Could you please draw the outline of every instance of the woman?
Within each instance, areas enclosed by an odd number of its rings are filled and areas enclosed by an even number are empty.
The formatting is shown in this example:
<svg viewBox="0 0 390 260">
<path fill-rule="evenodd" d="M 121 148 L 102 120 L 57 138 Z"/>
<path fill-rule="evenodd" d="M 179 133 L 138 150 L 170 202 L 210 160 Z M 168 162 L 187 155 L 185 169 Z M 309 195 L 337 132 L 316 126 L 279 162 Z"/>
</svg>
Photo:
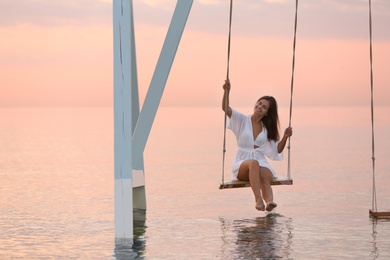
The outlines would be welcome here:
<svg viewBox="0 0 390 260">
<path fill-rule="evenodd" d="M 286 128 L 283 137 L 279 141 L 279 123 L 277 107 L 277 102 L 273 97 L 269 96 L 262 97 L 256 102 L 252 116 L 242 114 L 229 106 L 230 81 L 226 80 L 223 86 L 224 92 L 222 107 L 228 117 L 228 123 L 227 127 L 233 131 L 236 137 L 238 149 L 233 160 L 233 178 L 244 181 L 249 181 L 256 201 L 255 208 L 261 211 L 272 211 L 277 205 L 273 200 L 273 193 L 271 183 L 276 174 L 267 161 L 266 156 L 273 160 L 283 160 L 283 153 L 288 137 L 292 136 L 292 127 Z"/>
</svg>

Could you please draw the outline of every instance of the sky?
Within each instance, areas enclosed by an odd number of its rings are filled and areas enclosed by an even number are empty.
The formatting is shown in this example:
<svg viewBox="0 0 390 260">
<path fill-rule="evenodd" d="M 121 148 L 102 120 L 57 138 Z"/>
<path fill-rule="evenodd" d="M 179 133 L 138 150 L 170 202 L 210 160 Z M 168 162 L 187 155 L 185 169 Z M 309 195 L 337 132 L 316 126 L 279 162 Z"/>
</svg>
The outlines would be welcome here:
<svg viewBox="0 0 390 260">
<path fill-rule="evenodd" d="M 113 49 L 112 0 L 0 0 L 0 106 L 113 106 Z M 370 73 L 368 0 L 299 0 L 294 81 L 293 104 L 297 106 L 365 106 L 370 104 Z M 235 0 L 233 7 L 230 67 L 231 95 L 231 104 L 235 106 L 252 106 L 261 95 L 273 95 L 281 106 L 288 106 L 291 93 L 292 64 L 295 0 Z M 161 104 L 169 106 L 220 106 L 222 95 L 222 85 L 226 77 L 229 15 L 229 0 L 194 0 L 190 14 L 167 82 Z M 176 0 L 133 0 L 139 88 L 141 105 L 148 89 L 176 3 Z M 390 76 L 388 72 L 390 65 L 390 0 L 372 0 L 374 100 L 376 105 L 390 105 Z"/>
</svg>

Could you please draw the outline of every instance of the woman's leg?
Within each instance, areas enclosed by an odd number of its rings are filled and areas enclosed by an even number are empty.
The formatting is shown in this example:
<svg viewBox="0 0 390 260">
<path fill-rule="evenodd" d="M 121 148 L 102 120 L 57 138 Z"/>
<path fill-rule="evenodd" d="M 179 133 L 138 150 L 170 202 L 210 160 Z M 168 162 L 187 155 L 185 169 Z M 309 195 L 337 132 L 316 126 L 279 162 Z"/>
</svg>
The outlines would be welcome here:
<svg viewBox="0 0 390 260">
<path fill-rule="evenodd" d="M 263 211 L 265 210 L 265 206 L 263 202 L 263 199 L 260 192 L 261 187 L 260 172 L 260 168 L 259 163 L 255 160 L 248 160 L 241 163 L 238 175 L 238 180 L 249 181 L 253 192 L 255 197 L 256 205 L 256 209 L 259 210 Z"/>
<path fill-rule="evenodd" d="M 260 187 L 262 195 L 263 198 L 266 203 L 266 211 L 270 211 L 277 206 L 277 204 L 273 202 L 273 191 L 271 185 L 272 179 L 273 181 L 273 176 L 271 172 L 268 168 L 264 167 L 260 167 Z"/>
</svg>

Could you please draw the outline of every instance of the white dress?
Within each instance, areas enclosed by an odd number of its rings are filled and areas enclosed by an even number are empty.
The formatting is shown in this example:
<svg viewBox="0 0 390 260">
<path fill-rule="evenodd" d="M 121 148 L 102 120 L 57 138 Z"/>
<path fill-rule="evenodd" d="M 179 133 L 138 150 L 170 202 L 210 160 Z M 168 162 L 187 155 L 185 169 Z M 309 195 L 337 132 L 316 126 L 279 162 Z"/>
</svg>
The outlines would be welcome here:
<svg viewBox="0 0 390 260">
<path fill-rule="evenodd" d="M 232 107 L 232 113 L 231 118 L 227 117 L 227 128 L 232 130 L 236 138 L 238 148 L 232 163 L 233 180 L 237 180 L 239 168 L 242 162 L 246 160 L 253 159 L 257 160 L 260 166 L 268 168 L 275 178 L 277 176 L 275 172 L 269 164 L 265 156 L 272 160 L 283 160 L 283 152 L 278 154 L 277 148 L 279 141 L 268 140 L 266 128 L 263 125 L 262 131 L 254 141 L 251 116 L 242 114 L 234 109 Z M 258 148 L 254 148 L 254 146 L 258 146 Z"/>
</svg>

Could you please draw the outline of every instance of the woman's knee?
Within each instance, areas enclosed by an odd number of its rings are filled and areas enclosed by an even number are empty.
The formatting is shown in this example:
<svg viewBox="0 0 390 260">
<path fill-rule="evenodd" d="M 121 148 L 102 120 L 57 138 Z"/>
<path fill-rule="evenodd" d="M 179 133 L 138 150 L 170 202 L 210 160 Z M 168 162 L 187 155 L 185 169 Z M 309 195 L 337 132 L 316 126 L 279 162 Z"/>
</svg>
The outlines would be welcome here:
<svg viewBox="0 0 390 260">
<path fill-rule="evenodd" d="M 256 169 L 260 168 L 260 166 L 257 160 L 249 160 L 247 161 L 249 168 Z"/>
</svg>

